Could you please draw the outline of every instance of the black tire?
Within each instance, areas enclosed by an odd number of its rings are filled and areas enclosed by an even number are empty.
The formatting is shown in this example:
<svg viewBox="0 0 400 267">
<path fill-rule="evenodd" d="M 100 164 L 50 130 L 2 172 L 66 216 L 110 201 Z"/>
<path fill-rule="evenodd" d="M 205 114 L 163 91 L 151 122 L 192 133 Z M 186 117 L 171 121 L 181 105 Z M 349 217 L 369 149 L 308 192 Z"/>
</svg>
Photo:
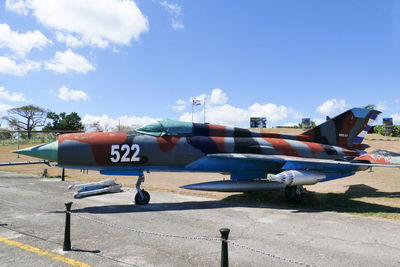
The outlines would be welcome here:
<svg viewBox="0 0 400 267">
<path fill-rule="evenodd" d="M 150 199 L 150 195 L 147 191 L 143 190 L 142 189 L 142 193 L 144 198 L 143 199 L 139 193 L 138 192 L 135 196 L 135 204 L 140 205 L 144 205 L 149 203 Z"/>
<path fill-rule="evenodd" d="M 303 198 L 304 193 L 302 191 L 300 188 L 298 190 L 298 186 L 286 186 L 285 191 L 285 195 L 288 202 L 294 204 L 300 204 Z"/>
</svg>

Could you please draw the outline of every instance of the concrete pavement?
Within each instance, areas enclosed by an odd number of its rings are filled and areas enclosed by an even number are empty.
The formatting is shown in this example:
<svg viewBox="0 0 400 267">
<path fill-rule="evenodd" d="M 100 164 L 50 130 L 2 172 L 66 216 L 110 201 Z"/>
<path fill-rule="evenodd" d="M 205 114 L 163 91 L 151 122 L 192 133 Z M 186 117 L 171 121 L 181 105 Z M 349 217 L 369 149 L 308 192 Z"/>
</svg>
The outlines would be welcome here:
<svg viewBox="0 0 400 267">
<path fill-rule="evenodd" d="M 256 252 L 229 243 L 230 266 L 291 266 L 302 263 L 319 266 L 400 266 L 400 222 L 394 221 L 328 212 L 290 209 L 265 205 L 254 205 L 229 202 L 165 192 L 152 191 L 150 205 L 136 206 L 132 202 L 135 193 L 133 189 L 120 193 L 95 196 L 81 199 L 73 199 L 72 192 L 67 190 L 67 186 L 73 182 L 62 182 L 58 179 L 44 179 L 37 177 L 0 172 L 0 237 L 20 242 L 81 263 L 97 266 L 220 266 L 221 243 L 219 239 L 219 228 L 226 227 L 231 229 L 229 240 L 243 246 L 260 250 Z M 69 266 L 70 264 L 11 245 L 0 241 L 0 266 Z M 73 250 L 69 252 L 62 251 L 66 201 L 73 201 L 72 210 L 71 239 Z M 191 237 L 203 237 L 198 240 Z"/>
</svg>

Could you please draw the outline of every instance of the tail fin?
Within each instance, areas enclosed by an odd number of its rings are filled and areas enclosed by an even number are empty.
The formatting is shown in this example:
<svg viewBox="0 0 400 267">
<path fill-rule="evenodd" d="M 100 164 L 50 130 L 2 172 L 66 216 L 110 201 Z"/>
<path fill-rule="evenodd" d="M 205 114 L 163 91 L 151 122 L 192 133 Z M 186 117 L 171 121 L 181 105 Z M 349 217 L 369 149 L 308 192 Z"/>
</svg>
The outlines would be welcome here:
<svg viewBox="0 0 400 267">
<path fill-rule="evenodd" d="M 337 145 L 342 147 L 351 148 L 359 146 L 369 130 L 372 126 L 374 121 L 381 112 L 379 111 L 361 108 L 354 108 L 341 114 L 336 117 L 325 122 L 305 132 L 300 135 L 310 137 L 316 142 L 331 145 Z"/>
</svg>

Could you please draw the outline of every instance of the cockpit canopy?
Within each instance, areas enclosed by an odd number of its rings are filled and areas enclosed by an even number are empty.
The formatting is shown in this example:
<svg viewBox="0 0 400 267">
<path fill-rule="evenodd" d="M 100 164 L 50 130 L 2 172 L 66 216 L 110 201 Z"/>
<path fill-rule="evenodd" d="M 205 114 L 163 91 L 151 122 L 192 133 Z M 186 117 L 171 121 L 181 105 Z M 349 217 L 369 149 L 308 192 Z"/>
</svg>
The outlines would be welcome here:
<svg viewBox="0 0 400 267">
<path fill-rule="evenodd" d="M 184 136 L 188 136 L 193 135 L 193 124 L 189 122 L 176 121 L 167 119 L 163 119 L 165 120 L 158 121 L 154 123 L 149 124 L 140 128 L 136 129 L 136 132 L 153 136 L 174 135 Z"/>
</svg>

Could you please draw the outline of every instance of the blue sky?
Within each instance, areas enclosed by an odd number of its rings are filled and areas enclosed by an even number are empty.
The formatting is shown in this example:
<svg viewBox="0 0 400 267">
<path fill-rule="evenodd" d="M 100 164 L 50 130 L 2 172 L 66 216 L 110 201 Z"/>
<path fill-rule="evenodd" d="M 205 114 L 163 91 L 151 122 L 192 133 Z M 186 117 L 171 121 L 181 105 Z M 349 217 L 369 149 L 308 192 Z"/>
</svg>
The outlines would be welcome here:
<svg viewBox="0 0 400 267">
<path fill-rule="evenodd" d="M 326 115 L 334 116 L 350 107 L 376 104 L 383 113 L 380 117 L 393 117 L 396 124 L 400 122 L 400 1 L 297 1 L 293 0 L 251 1 L 204 0 L 200 1 L 156 0 L 123 1 L 119 0 L 24 0 L 8 0 L 0 2 L 0 115 L 4 115 L 8 108 L 32 104 L 57 112 L 77 112 L 87 124 L 98 121 L 108 129 L 120 122 L 125 125 L 142 124 L 163 118 L 191 121 L 191 99 L 205 99 L 207 122 L 247 127 L 250 116 L 266 116 L 270 126 L 298 123 L 305 116 L 321 123 Z M 202 106 L 195 106 L 194 121 L 203 121 Z"/>
</svg>

